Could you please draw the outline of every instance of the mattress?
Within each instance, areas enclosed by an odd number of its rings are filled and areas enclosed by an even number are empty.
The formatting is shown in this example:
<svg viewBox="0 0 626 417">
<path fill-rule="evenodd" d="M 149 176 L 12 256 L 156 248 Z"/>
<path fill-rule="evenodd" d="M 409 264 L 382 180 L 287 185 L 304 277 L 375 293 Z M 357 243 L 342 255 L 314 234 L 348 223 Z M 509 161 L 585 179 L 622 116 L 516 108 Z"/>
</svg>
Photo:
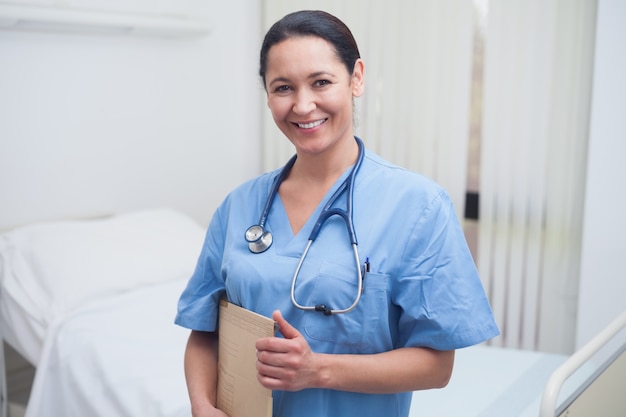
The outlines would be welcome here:
<svg viewBox="0 0 626 417">
<path fill-rule="evenodd" d="M 101 300 L 78 310 L 53 326 L 43 347 L 25 417 L 115 416 L 120 417 L 179 417 L 191 415 L 184 376 L 183 359 L 188 331 L 173 324 L 177 299 L 187 280 L 177 280 L 136 289 L 122 295 Z"/>
<path fill-rule="evenodd" d="M 26 417 L 46 416 L 53 417 L 83 416 L 156 417 L 182 417 L 191 415 L 184 376 L 183 359 L 188 331 L 172 324 L 176 301 L 187 280 L 178 280 L 134 290 L 123 295 L 104 299 L 74 312 L 72 316 L 54 325 L 43 348 L 33 390 Z M 466 417 L 499 417 L 504 416 L 537 417 L 542 389 L 550 374 L 567 359 L 567 355 L 561 355 L 482 346 L 475 346 L 457 351 L 453 376 L 447 387 L 442 389 L 414 392 L 410 417 L 445 417 L 462 415 Z"/>
<path fill-rule="evenodd" d="M 449 383 L 444 389 L 414 392 L 411 407 L 410 417 L 448 417 L 453 416 L 476 417 L 538 417 L 541 397 L 546 382 L 554 370 L 567 360 L 568 356 L 564 355 L 478 345 L 468 348 L 457 350 L 453 374 Z M 563 398 L 574 389 L 577 380 L 581 380 L 592 371 L 587 369 L 579 374 L 562 391 Z"/>
<path fill-rule="evenodd" d="M 112 297 L 142 287 L 188 277 L 192 274 L 204 237 L 204 228 L 183 213 L 167 208 L 132 212 L 95 220 L 83 220 L 35 223 L 0 234 L 0 328 L 2 337 L 30 362 L 37 367 L 45 339 L 51 326 L 69 316 L 77 309 L 103 298 Z"/>
</svg>

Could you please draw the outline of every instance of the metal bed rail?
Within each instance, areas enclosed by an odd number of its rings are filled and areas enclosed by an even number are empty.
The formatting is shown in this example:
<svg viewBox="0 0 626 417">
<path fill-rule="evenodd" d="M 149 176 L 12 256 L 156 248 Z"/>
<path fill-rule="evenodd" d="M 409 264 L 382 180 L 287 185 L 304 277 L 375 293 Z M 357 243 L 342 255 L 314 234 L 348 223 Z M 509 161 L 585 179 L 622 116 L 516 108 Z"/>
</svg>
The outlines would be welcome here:
<svg viewBox="0 0 626 417">
<path fill-rule="evenodd" d="M 559 411 L 557 408 L 557 402 L 562 387 L 566 380 L 584 364 L 595 354 L 612 340 L 620 331 L 626 327 L 626 311 L 624 311 L 606 327 L 586 344 L 578 350 L 558 368 L 552 373 L 545 386 L 540 403 L 539 417 L 555 417 Z M 626 347 L 623 343 L 612 356 L 610 360 L 606 361 L 606 367 L 622 353 Z M 603 368 L 597 373 L 599 374 L 607 368 Z M 582 392 L 587 387 L 581 387 Z M 594 379 L 599 375 L 595 375 Z"/>
</svg>

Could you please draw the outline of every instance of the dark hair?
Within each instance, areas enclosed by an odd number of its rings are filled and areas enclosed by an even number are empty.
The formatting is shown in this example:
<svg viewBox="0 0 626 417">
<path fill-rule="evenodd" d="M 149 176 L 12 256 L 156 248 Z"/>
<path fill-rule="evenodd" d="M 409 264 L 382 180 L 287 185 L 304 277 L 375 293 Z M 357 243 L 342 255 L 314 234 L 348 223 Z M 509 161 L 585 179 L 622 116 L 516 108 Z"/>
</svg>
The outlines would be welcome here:
<svg viewBox="0 0 626 417">
<path fill-rule="evenodd" d="M 353 72 L 356 61 L 360 56 L 357 44 L 349 28 L 338 18 L 326 12 L 317 10 L 303 10 L 286 15 L 271 27 L 265 36 L 260 53 L 260 64 L 259 73 L 264 86 L 267 67 L 267 56 L 271 47 L 291 37 L 304 36 L 317 36 L 329 42 L 334 48 L 337 55 L 347 69 L 349 74 Z"/>
</svg>

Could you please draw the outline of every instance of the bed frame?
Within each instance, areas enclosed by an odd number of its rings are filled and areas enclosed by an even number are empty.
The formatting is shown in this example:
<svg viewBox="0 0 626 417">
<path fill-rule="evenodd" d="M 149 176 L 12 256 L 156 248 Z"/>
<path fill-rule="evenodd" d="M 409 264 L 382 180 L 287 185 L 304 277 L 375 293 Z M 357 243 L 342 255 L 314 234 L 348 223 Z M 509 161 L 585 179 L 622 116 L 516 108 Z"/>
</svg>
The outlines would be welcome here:
<svg viewBox="0 0 626 417">
<path fill-rule="evenodd" d="M 569 359 L 553 372 L 546 385 L 542 396 L 539 417 L 579 417 L 592 415 L 613 416 L 626 416 L 626 399 L 623 390 L 626 385 L 626 335 L 623 331 L 626 327 L 626 310 L 602 331 L 585 345 L 573 354 Z M 601 351 L 615 342 L 619 342 L 617 348 L 613 347 L 608 354 L 608 359 L 604 359 L 595 372 L 581 384 L 577 388 L 562 404 L 558 404 L 558 398 L 562 388 L 566 382 L 572 375 Z"/>
<path fill-rule="evenodd" d="M 6 374 L 4 352 L 4 343 L 2 335 L 2 330 L 0 327 L 0 417 L 7 417 L 8 411 L 7 385 L 6 382 Z"/>
</svg>

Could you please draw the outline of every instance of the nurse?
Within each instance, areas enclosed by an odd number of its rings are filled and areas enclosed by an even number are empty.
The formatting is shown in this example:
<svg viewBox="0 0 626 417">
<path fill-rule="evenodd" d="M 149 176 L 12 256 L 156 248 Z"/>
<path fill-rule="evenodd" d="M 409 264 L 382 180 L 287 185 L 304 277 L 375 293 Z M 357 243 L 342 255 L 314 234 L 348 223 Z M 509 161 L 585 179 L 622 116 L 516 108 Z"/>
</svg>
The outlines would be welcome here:
<svg viewBox="0 0 626 417">
<path fill-rule="evenodd" d="M 274 318 L 280 328 L 276 336 L 256 341 L 258 381 L 274 393 L 274 416 L 395 416 L 408 416 L 412 391 L 443 387 L 448 383 L 453 367 L 455 349 L 477 344 L 498 335 L 498 330 L 447 191 L 429 179 L 389 163 L 365 148 L 361 161 L 353 124 L 353 99 L 363 94 L 365 67 L 351 32 L 339 19 L 322 11 L 300 11 L 286 16 L 269 28 L 260 52 L 260 74 L 274 121 L 296 150 L 296 160 L 277 187 L 276 197 L 271 198 L 272 187 L 281 170 L 270 172 L 246 182 L 231 192 L 213 215 L 195 271 L 179 300 L 176 323 L 192 330 L 185 353 L 185 372 L 194 417 L 226 416 L 216 408 L 217 315 L 220 296 L 249 310 Z M 344 190 L 331 206 L 347 211 L 347 199 L 352 198 L 352 219 L 357 240 L 363 288 L 359 291 L 354 251 L 342 217 L 333 215 L 325 221 L 299 270 L 293 292 L 299 308 L 290 297 L 294 274 L 315 224 L 331 196 L 342 187 L 358 162 L 352 194 Z M 263 229 L 272 232 L 272 244 L 262 252 L 249 246 L 245 232 L 259 221 L 264 216 Z M 332 315 L 299 307 L 322 305 L 335 310 L 345 310 L 361 292 L 357 305 L 348 312 Z"/>
</svg>

